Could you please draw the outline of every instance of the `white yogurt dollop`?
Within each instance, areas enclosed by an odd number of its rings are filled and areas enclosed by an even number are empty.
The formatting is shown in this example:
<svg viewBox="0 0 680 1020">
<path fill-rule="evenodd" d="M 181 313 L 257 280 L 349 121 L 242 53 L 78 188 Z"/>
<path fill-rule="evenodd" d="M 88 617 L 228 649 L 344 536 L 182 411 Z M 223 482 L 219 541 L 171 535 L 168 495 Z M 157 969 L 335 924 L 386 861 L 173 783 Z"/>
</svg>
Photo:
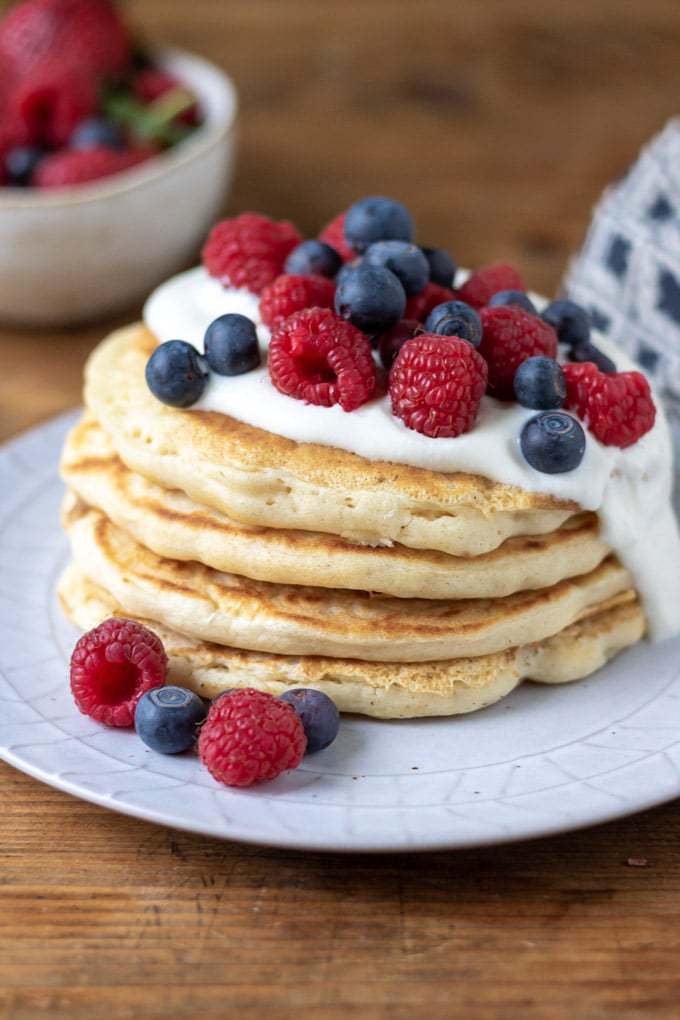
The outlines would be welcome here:
<svg viewBox="0 0 680 1020">
<path fill-rule="evenodd" d="M 672 447 L 666 418 L 658 401 L 655 427 L 627 450 L 603 445 L 588 431 L 585 456 L 577 470 L 555 476 L 532 470 L 521 454 L 518 439 L 524 422 L 537 412 L 484 397 L 475 429 L 454 439 L 427 437 L 408 429 L 391 412 L 388 397 L 377 398 L 353 412 L 308 405 L 278 392 L 270 381 L 266 366 L 252 372 L 231 378 L 212 374 L 202 398 L 192 409 L 222 412 L 251 425 L 293 440 L 336 447 L 375 461 L 390 461 L 447 473 L 459 471 L 481 475 L 496 481 L 574 501 L 587 510 L 598 511 L 604 538 L 633 576 L 648 617 L 650 634 L 656 641 L 680 633 L 680 536 L 671 504 L 673 477 Z M 269 332 L 260 319 L 257 297 L 248 291 L 225 288 L 199 267 L 169 280 L 152 293 L 144 309 L 145 323 L 158 340 L 185 339 L 202 351 L 205 329 L 216 317 L 229 312 L 246 315 L 256 323 L 263 354 L 269 342 Z M 622 371 L 637 368 L 624 353 L 598 336 L 597 345 L 611 357 Z"/>
</svg>

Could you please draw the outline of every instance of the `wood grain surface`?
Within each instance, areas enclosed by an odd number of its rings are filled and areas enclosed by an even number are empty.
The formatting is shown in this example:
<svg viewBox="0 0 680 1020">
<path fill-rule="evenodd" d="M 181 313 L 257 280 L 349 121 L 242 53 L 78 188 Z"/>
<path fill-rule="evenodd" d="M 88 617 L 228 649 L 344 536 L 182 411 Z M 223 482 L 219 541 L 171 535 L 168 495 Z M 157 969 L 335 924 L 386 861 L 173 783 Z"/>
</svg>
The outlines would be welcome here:
<svg viewBox="0 0 680 1020">
<path fill-rule="evenodd" d="M 158 828 L 81 803 L 2 766 L 0 770 L 0 1018 L 125 1018 L 340 1017 L 586 1020 L 680 1016 L 680 811 L 677 804 L 591 831 L 505 848 L 411 857 L 324 857 L 231 845 Z M 241 92 L 241 163 L 227 209 L 254 208 L 294 219 L 308 234 L 362 193 L 380 191 L 402 198 L 414 210 L 421 240 L 448 245 L 461 262 L 472 265 L 501 257 L 518 263 L 535 289 L 552 292 L 587 225 L 590 208 L 605 184 L 622 172 L 643 142 L 677 112 L 680 93 L 680 9 L 676 1 L 573 0 L 418 0 L 191 0 L 130 0 L 129 15 L 150 35 L 206 54 L 231 72 Z M 0 332 L 0 438 L 5 438 L 78 402 L 82 362 L 89 349 L 115 322 L 67 333 Z M 139 313 L 129 308 L 117 323 Z"/>
</svg>

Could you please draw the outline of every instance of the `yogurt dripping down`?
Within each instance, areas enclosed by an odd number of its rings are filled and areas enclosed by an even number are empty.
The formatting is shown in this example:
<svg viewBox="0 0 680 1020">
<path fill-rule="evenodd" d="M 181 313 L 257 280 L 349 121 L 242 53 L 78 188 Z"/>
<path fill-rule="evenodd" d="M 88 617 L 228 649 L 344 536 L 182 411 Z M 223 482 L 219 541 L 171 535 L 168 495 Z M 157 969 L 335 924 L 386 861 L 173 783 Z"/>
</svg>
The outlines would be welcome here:
<svg viewBox="0 0 680 1020">
<path fill-rule="evenodd" d="M 598 512 L 604 539 L 632 574 L 648 618 L 650 637 L 658 641 L 680 633 L 680 535 L 672 508 L 673 462 L 669 426 L 657 397 L 657 420 L 652 430 L 627 449 L 603 445 L 588 431 L 585 456 L 577 470 L 559 475 L 542 474 L 530 467 L 521 455 L 518 440 L 524 422 L 536 411 L 483 397 L 477 424 L 472 431 L 456 438 L 431 438 L 410 430 L 392 414 L 388 396 L 379 397 L 349 414 L 337 406 L 329 408 L 307 405 L 275 390 L 264 363 L 261 368 L 237 377 L 211 376 L 201 400 L 190 409 L 225 413 L 245 423 L 296 441 L 337 447 L 374 461 L 390 461 L 446 473 L 465 472 L 578 503 L 584 509 Z M 151 295 L 144 308 L 144 321 L 159 342 L 183 338 L 202 352 L 205 329 L 216 317 L 229 312 L 243 314 L 255 321 L 263 356 L 269 343 L 269 332 L 260 319 L 257 296 L 245 290 L 225 288 L 199 267 L 168 280 Z M 599 336 L 596 344 L 623 370 L 640 369 L 620 350 Z M 539 309 L 546 302 L 535 297 Z"/>
</svg>

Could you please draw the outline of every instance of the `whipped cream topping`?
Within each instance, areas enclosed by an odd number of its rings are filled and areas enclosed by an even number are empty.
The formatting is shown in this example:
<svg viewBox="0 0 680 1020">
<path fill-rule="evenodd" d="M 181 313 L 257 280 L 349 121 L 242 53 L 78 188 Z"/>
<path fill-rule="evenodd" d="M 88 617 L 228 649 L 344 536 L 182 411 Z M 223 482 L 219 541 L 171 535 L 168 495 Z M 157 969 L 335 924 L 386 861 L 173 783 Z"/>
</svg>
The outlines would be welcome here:
<svg viewBox="0 0 680 1020">
<path fill-rule="evenodd" d="M 263 355 L 263 367 L 240 376 L 226 377 L 212 373 L 203 396 L 191 409 L 222 412 L 251 425 L 296 441 L 337 447 L 374 461 L 389 461 L 446 473 L 465 472 L 578 503 L 582 508 L 598 512 L 604 539 L 631 572 L 646 609 L 651 637 L 657 641 L 680 633 L 680 536 L 672 508 L 673 464 L 669 428 L 658 398 L 656 422 L 652 430 L 627 449 L 603 445 L 588 431 L 585 458 L 575 471 L 552 475 L 536 471 L 523 458 L 518 441 L 523 425 L 536 411 L 486 397 L 482 399 L 478 421 L 473 431 L 455 438 L 430 438 L 409 429 L 392 414 L 388 396 L 377 397 L 354 412 L 346 413 L 338 405 L 330 408 L 308 405 L 278 392 L 271 382 L 265 362 L 270 333 L 261 321 L 258 297 L 245 290 L 226 288 L 199 267 L 166 281 L 151 295 L 144 309 L 145 324 L 160 342 L 182 338 L 203 352 L 203 336 L 210 322 L 224 313 L 241 313 L 255 322 Z M 599 335 L 596 343 L 622 371 L 640 368 Z M 546 302 L 532 295 L 539 308 Z"/>
</svg>

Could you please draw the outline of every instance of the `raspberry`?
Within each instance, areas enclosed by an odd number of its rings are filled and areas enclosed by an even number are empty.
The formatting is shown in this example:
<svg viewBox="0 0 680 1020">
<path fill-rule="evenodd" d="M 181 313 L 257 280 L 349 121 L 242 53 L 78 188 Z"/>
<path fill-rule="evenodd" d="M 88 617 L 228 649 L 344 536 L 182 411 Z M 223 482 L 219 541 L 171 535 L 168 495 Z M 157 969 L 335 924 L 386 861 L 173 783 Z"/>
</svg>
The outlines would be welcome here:
<svg viewBox="0 0 680 1020">
<path fill-rule="evenodd" d="M 167 657 L 160 639 L 145 627 L 133 621 L 121 618 L 109 618 L 97 627 L 82 636 L 75 646 L 71 659 L 70 674 L 71 690 L 77 706 L 81 712 L 104 724 L 119 727 L 133 726 L 136 704 L 146 691 L 164 685 L 167 671 Z"/>
<path fill-rule="evenodd" d="M 319 239 L 329 245 L 336 250 L 344 262 L 348 262 L 357 257 L 357 253 L 353 250 L 346 240 L 344 233 L 344 226 L 346 213 L 344 212 L 337 216 L 323 229 L 319 235 Z"/>
<path fill-rule="evenodd" d="M 11 97 L 10 103 L 25 127 L 26 132 L 31 141 L 58 147 L 66 144 L 78 124 L 95 113 L 98 103 L 98 90 L 92 77 L 69 68 L 60 67 L 56 62 L 51 62 L 28 74 Z"/>
<path fill-rule="evenodd" d="M 86 150 L 64 150 L 48 156 L 41 162 L 35 174 L 34 184 L 40 188 L 58 188 L 86 183 L 124 171 L 150 158 L 153 154 L 153 150 L 149 148 L 130 149 L 123 151 L 115 151 L 106 147 L 98 147 Z"/>
<path fill-rule="evenodd" d="M 413 319 L 424 322 L 432 310 L 439 305 L 456 298 L 453 290 L 430 281 L 420 293 L 409 298 L 407 302 L 404 318 Z"/>
<path fill-rule="evenodd" d="M 519 365 L 529 357 L 542 355 L 555 359 L 557 351 L 557 338 L 554 329 L 546 323 L 514 304 L 482 308 L 480 313 L 484 334 L 478 351 L 486 359 L 488 366 L 488 393 L 501 400 L 514 400 L 514 376 Z"/>
<path fill-rule="evenodd" d="M 407 427 L 430 437 L 455 437 L 470 430 L 474 425 L 487 380 L 487 366 L 483 359 L 467 341 L 454 337 L 445 337 L 432 334 L 424 334 L 408 341 L 403 345 L 390 372 L 389 389 L 393 413 L 402 420 Z"/>
<path fill-rule="evenodd" d="M 276 328 L 293 313 L 308 307 L 333 308 L 335 289 L 334 283 L 325 277 L 314 275 L 284 275 L 278 277 L 265 289 L 260 300 L 260 311 L 263 322 L 272 330 Z"/>
<path fill-rule="evenodd" d="M 354 410 L 370 399 L 376 388 L 376 367 L 372 356 L 370 342 L 362 332 L 330 310 L 311 308 L 295 313 L 286 320 L 273 335 L 269 350 L 269 371 L 272 382 L 279 391 L 308 403 L 327 407 L 338 404 L 347 412 Z"/>
<path fill-rule="evenodd" d="M 294 226 L 287 221 L 276 222 L 257 213 L 244 213 L 235 218 L 223 220 L 212 229 L 203 249 L 203 263 L 209 274 L 232 286 L 246 288 L 259 295 L 282 271 L 287 254 L 302 241 Z"/>
<path fill-rule="evenodd" d="M 514 290 L 525 291 L 525 285 L 520 273 L 512 266 L 505 264 L 498 264 L 483 268 L 472 274 L 469 278 L 457 291 L 457 297 L 478 310 L 488 304 L 489 300 L 495 293 L 505 290 Z"/>
<path fill-rule="evenodd" d="M 199 757 L 214 778 L 228 786 L 245 787 L 275 778 L 288 769 L 294 769 L 299 765 L 307 746 L 307 740 L 302 723 L 292 706 L 268 694 L 252 689 L 239 689 L 226 693 L 213 702 L 199 736 L 198 747 Z"/>
<path fill-rule="evenodd" d="M 107 0 L 24 0 L 11 8 L 0 22 L 0 65 L 5 65 L 17 74 L 24 75 L 31 73 L 46 59 L 58 59 L 63 68 L 67 67 L 98 79 L 123 72 L 131 60 L 131 47 L 128 33 L 114 6 Z"/>
<path fill-rule="evenodd" d="M 638 371 L 602 373 L 592 361 L 578 364 L 567 364 L 563 366 L 567 387 L 565 407 L 575 411 L 586 424 L 591 432 L 601 443 L 625 448 L 633 444 L 653 427 L 656 415 L 656 409 L 649 385 L 644 375 Z"/>
</svg>

